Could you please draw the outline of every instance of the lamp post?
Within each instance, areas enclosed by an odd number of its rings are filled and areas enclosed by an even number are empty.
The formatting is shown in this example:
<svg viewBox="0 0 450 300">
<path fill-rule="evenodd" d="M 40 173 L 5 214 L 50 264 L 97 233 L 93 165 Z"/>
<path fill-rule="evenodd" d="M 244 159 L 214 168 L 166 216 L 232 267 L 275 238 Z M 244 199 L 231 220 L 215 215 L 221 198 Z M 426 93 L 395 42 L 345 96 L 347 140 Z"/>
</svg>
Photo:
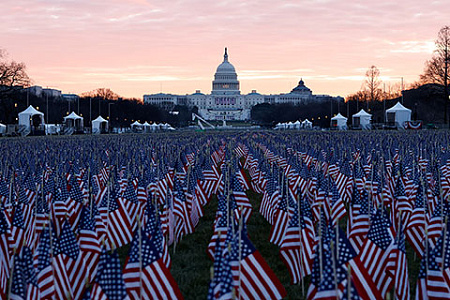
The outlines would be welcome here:
<svg viewBox="0 0 450 300">
<path fill-rule="evenodd" d="M 91 102 L 92 98 L 90 96 L 89 99 L 89 104 L 90 102 L 89 109 L 89 122 L 91 126 L 92 124 L 92 100 Z"/>
<path fill-rule="evenodd" d="M 46 120 L 47 118 L 46 122 L 48 125 L 48 92 L 46 95 Z"/>
<path fill-rule="evenodd" d="M 403 93 L 404 85 L 403 77 L 392 77 L 395 79 L 401 79 L 401 102 L 403 105 L 403 99 L 404 101 L 403 97 Z"/>
<path fill-rule="evenodd" d="M 110 109 L 111 105 L 114 105 L 114 103 L 108 103 L 108 121 L 109 123 L 111 122 L 110 113 Z M 108 131 L 110 131 L 111 125 L 111 124 L 108 124 Z"/>
</svg>

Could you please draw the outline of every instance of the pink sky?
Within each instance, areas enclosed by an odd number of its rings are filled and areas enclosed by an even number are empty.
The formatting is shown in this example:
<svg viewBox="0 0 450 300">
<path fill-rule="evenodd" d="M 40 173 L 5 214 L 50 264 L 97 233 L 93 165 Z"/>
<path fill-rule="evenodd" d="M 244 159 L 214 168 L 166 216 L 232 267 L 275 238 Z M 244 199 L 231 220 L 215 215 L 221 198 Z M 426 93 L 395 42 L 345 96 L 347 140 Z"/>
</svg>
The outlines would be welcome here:
<svg viewBox="0 0 450 300">
<path fill-rule="evenodd" d="M 0 47 L 8 51 L 11 58 L 25 62 L 34 84 L 56 88 L 66 93 L 80 93 L 106 86 L 122 96 L 142 98 L 143 94 L 163 92 L 181 94 L 193 93 L 198 89 L 206 93 L 211 92 L 211 82 L 216 69 L 223 59 L 223 47 L 228 47 L 230 61 L 236 68 L 241 85 L 241 93 L 247 93 L 254 89 L 263 94 L 289 92 L 301 77 L 314 93 L 346 96 L 360 89 L 367 69 L 372 65 L 379 67 L 384 82 L 394 84 L 400 82 L 403 76 L 405 83 L 415 82 L 423 69 L 425 60 L 430 59 L 439 28 L 449 24 L 448 1 L 384 0 L 335 1 L 331 0 L 235 0 L 221 1 L 197 0 L 3 0 L 0 18 Z"/>
</svg>

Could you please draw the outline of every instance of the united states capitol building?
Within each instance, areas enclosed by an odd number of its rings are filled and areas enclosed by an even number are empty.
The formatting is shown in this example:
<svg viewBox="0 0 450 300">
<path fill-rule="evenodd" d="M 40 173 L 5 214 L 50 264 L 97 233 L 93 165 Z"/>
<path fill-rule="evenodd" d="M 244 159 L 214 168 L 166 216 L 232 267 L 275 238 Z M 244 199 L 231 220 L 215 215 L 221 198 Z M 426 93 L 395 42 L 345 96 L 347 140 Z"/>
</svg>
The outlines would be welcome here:
<svg viewBox="0 0 450 300">
<path fill-rule="evenodd" d="M 188 95 L 176 95 L 163 93 L 143 95 L 144 103 L 153 104 L 168 110 L 172 110 L 175 105 L 185 105 L 191 108 L 196 107 L 199 115 L 208 120 L 249 120 L 252 107 L 258 104 L 265 103 L 274 104 L 289 103 L 296 105 L 314 102 L 323 102 L 331 99 L 342 101 L 342 97 L 333 97 L 326 95 L 313 95 L 311 90 L 300 80 L 297 86 L 291 92 L 284 94 L 278 94 L 264 95 L 257 93 L 254 89 L 250 94 L 242 95 L 240 91 L 240 86 L 235 68 L 229 61 L 227 52 L 227 48 L 225 48 L 224 58 L 222 63 L 218 66 L 212 84 L 212 90 L 211 94 L 204 94 L 197 90 L 195 93 Z"/>
</svg>

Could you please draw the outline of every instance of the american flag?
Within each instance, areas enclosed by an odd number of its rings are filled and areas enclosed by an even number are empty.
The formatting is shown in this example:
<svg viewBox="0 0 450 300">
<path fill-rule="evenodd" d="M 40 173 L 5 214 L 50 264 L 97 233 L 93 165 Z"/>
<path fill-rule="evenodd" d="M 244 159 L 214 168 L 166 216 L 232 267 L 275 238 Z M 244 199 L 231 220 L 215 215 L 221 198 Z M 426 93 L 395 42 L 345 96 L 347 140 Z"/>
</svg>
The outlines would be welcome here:
<svg viewBox="0 0 450 300">
<path fill-rule="evenodd" d="M 227 218 L 228 218 L 226 211 L 225 214 L 220 215 L 214 225 L 214 231 L 213 236 L 212 236 L 207 249 L 208 254 L 212 260 L 215 256 L 215 251 L 222 249 L 225 247 L 225 240 L 228 230 L 229 222 L 227 222 Z M 217 243 L 217 241 L 221 242 L 219 244 L 220 248 L 218 248 Z"/>
<path fill-rule="evenodd" d="M 100 244 L 101 240 L 98 238 L 95 226 L 94 220 L 90 217 L 90 213 L 86 207 L 83 207 L 82 209 L 79 226 L 78 240 L 82 257 L 86 265 L 86 269 L 89 281 L 92 282 L 95 277 L 97 270 L 97 266 L 101 250 Z"/>
<path fill-rule="evenodd" d="M 124 300 L 129 299 L 126 289 L 122 273 L 121 266 L 119 258 L 117 251 L 114 251 L 110 256 L 104 248 L 100 256 L 98 266 L 98 271 L 96 275 L 95 280 L 92 285 L 91 299 L 114 300 Z"/>
<path fill-rule="evenodd" d="M 217 237 L 215 242 L 213 258 L 214 263 L 211 269 L 211 279 L 209 285 L 208 293 L 207 298 L 209 300 L 218 299 L 221 295 L 221 288 L 222 282 L 226 280 L 223 275 L 221 266 L 222 262 L 222 257 L 223 253 L 220 239 L 221 238 Z M 230 274 L 231 276 L 231 271 Z"/>
<path fill-rule="evenodd" d="M 124 268 L 123 273 L 126 288 L 130 299 L 181 299 L 183 298 L 177 284 L 166 267 L 159 253 L 154 244 L 142 230 L 137 230 L 131 243 L 127 261 Z"/>
<path fill-rule="evenodd" d="M 331 184 L 331 219 L 333 223 L 333 224 L 337 224 L 338 220 L 342 218 L 342 217 L 346 215 L 346 211 L 345 206 L 336 186 L 333 181 Z"/>
<path fill-rule="evenodd" d="M 248 238 L 246 232 L 242 231 L 240 234 L 236 232 L 234 243 L 232 247 L 232 260 L 231 264 L 232 268 L 233 278 L 237 275 L 238 281 L 234 280 L 234 285 L 236 289 L 236 297 L 244 299 L 280 299 L 286 297 L 287 293 L 284 287 L 261 255 L 252 244 Z"/>
<path fill-rule="evenodd" d="M 387 267 L 387 272 L 390 272 L 394 280 L 395 292 L 397 299 L 403 299 L 405 300 L 410 299 L 410 294 L 409 279 L 406 252 L 405 237 L 403 227 L 400 222 L 400 228 L 398 228 L 397 236 L 394 242 L 393 248 L 390 253 L 388 260 Z"/>
<path fill-rule="evenodd" d="M 389 221 L 386 217 L 386 213 L 380 208 L 372 217 L 371 221 L 372 221 L 365 243 L 359 255 L 362 262 L 375 283 L 378 290 L 381 294 L 384 297 L 391 284 L 392 279 L 386 272 L 386 268 L 393 243 L 393 236 Z"/>
<path fill-rule="evenodd" d="M 423 192 L 423 188 L 420 183 L 417 187 L 416 197 L 414 207 L 408 223 L 407 224 L 405 229 L 406 237 L 418 256 L 422 257 L 424 250 L 425 245 L 424 244 L 425 233 L 426 221 L 426 209 Z"/>
<path fill-rule="evenodd" d="M 370 219 L 369 202 L 367 192 L 363 191 L 361 195 L 358 189 L 354 189 L 352 202 L 351 207 L 351 213 L 349 214 L 348 237 L 350 242 L 358 254 L 363 246 L 370 228 Z"/>
<path fill-rule="evenodd" d="M 132 221 L 126 210 L 126 206 L 119 200 L 121 199 L 116 200 L 116 195 L 114 189 L 110 187 L 109 195 L 105 197 L 100 205 L 99 211 L 105 224 L 107 237 L 107 249 L 114 249 L 117 247 L 121 247 L 126 244 L 130 242 L 132 238 L 132 234 L 133 230 Z"/>
<path fill-rule="evenodd" d="M 0 210 L 0 296 L 6 296 L 7 282 L 10 275 L 11 259 L 11 252 L 9 244 L 10 235 L 10 231 L 9 226 L 3 211 Z"/>
<path fill-rule="evenodd" d="M 290 273 L 292 284 L 296 284 L 301 281 L 303 277 L 310 274 L 314 255 L 313 249 L 315 244 L 315 237 L 310 208 L 308 213 L 308 207 L 306 203 L 300 209 L 295 201 L 294 204 L 290 207 L 292 212 L 287 229 L 280 246 L 280 253 Z M 301 199 L 300 203 L 305 203 Z"/>
<path fill-rule="evenodd" d="M 25 230 L 26 230 L 24 221 L 23 216 L 23 212 L 21 206 L 22 205 L 17 205 L 14 210 L 10 232 L 11 232 L 9 244 L 11 249 L 15 249 L 16 253 L 19 253 L 23 245 L 24 240 L 25 236 Z"/>
<path fill-rule="evenodd" d="M 22 273 L 24 277 L 24 288 L 26 292 L 26 297 L 23 299 L 39 299 L 40 295 L 37 281 L 37 277 L 36 270 L 33 264 L 33 258 L 31 249 L 26 246 L 22 248 L 22 252 L 20 258 L 17 259 L 19 264 L 21 262 Z"/>
<path fill-rule="evenodd" d="M 236 204 L 238 210 L 239 210 L 240 214 L 243 218 L 245 223 L 247 223 L 249 219 L 252 212 L 252 207 L 248 198 L 246 194 L 243 190 L 237 177 L 233 177 L 232 180 L 232 195 Z"/>
<path fill-rule="evenodd" d="M 45 227 L 41 233 L 40 236 L 39 242 L 34 260 L 37 267 L 37 280 L 40 294 L 43 299 L 52 299 L 55 291 L 53 270 L 52 261 L 52 243 L 50 240 L 50 231 L 49 227 Z M 56 239 L 53 240 L 56 241 Z"/>
<path fill-rule="evenodd" d="M 178 241 L 182 236 L 194 232 L 194 227 L 190 218 L 189 211 L 188 203 L 187 202 L 186 195 L 181 184 L 178 180 L 174 180 L 174 197 L 173 212 L 176 217 L 175 224 L 175 234 Z"/>
<path fill-rule="evenodd" d="M 64 225 L 59 239 L 56 245 L 54 245 L 54 250 L 53 271 L 56 296 L 61 299 L 69 297 L 73 299 L 80 298 L 84 291 L 85 285 L 87 278 L 85 262 L 80 254 L 80 249 L 70 225 L 67 221 Z"/>
<path fill-rule="evenodd" d="M 153 244 L 158 251 L 163 260 L 164 263 L 169 270 L 171 265 L 171 260 L 168 252 L 168 248 L 166 240 L 163 235 L 159 214 L 155 207 L 151 202 L 147 206 L 147 221 L 145 224 L 144 231 L 151 240 Z"/>
<path fill-rule="evenodd" d="M 288 200 L 288 196 L 285 192 L 284 194 L 279 202 L 278 206 L 274 215 L 273 224 L 271 228 L 270 236 L 269 238 L 270 242 L 280 246 L 287 227 L 289 221 Z"/>
</svg>

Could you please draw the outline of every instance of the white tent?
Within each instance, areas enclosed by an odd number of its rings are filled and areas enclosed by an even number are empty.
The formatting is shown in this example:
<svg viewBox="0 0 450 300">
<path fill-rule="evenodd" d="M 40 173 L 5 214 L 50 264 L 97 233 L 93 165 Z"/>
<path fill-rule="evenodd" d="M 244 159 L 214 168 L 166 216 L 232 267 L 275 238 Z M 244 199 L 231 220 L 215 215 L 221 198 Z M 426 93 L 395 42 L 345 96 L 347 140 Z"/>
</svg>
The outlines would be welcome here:
<svg viewBox="0 0 450 300">
<path fill-rule="evenodd" d="M 67 116 L 63 118 L 64 120 L 65 125 L 68 127 L 72 127 L 76 129 L 77 130 L 82 130 L 83 126 L 83 122 L 84 118 L 78 115 L 73 111 L 72 113 Z"/>
<path fill-rule="evenodd" d="M 0 134 L 5 134 L 7 129 L 7 126 L 3 124 L 0 123 Z"/>
<path fill-rule="evenodd" d="M 148 133 L 151 129 L 151 126 L 146 120 L 143 125 L 144 131 Z"/>
<path fill-rule="evenodd" d="M 405 122 L 410 121 L 411 121 L 411 110 L 405 107 L 399 102 L 391 108 L 387 110 L 386 111 L 386 119 L 389 124 L 394 124 L 399 128 L 404 128 L 404 126 Z"/>
<path fill-rule="evenodd" d="M 296 129 L 300 129 L 301 127 L 301 123 L 298 119 L 297 121 L 292 124 L 294 124 L 294 128 Z"/>
<path fill-rule="evenodd" d="M 155 131 L 160 129 L 160 128 L 159 124 L 155 123 L 153 123 L 150 125 L 151 131 Z"/>
<path fill-rule="evenodd" d="M 312 122 L 307 119 L 305 119 L 302 123 L 302 127 L 306 129 L 311 129 L 312 127 Z"/>
<path fill-rule="evenodd" d="M 347 118 L 338 113 L 337 115 L 332 118 L 331 119 L 331 127 L 332 129 L 345 130 L 347 129 Z"/>
<path fill-rule="evenodd" d="M 293 129 L 294 127 L 294 123 L 290 121 L 286 123 L 286 128 L 289 129 Z"/>
<path fill-rule="evenodd" d="M 23 111 L 18 114 L 19 122 L 19 127 L 21 126 L 25 126 L 26 130 L 31 130 L 33 125 L 33 127 L 34 127 L 45 124 L 44 119 L 44 114 L 35 109 L 34 107 L 30 105 L 27 109 Z M 36 116 L 39 118 L 34 118 Z"/>
<path fill-rule="evenodd" d="M 133 132 L 141 132 L 143 129 L 143 124 L 142 124 L 137 121 L 135 121 L 135 122 L 131 124 L 131 128 Z"/>
<path fill-rule="evenodd" d="M 99 116 L 94 120 L 92 122 L 92 133 L 95 134 L 103 133 L 108 132 L 108 121 L 106 120 L 100 116 Z"/>
<path fill-rule="evenodd" d="M 363 109 L 360 110 L 360 111 L 352 116 L 352 124 L 354 128 L 370 129 L 371 127 L 371 121 L 372 115 L 368 113 Z"/>
</svg>

